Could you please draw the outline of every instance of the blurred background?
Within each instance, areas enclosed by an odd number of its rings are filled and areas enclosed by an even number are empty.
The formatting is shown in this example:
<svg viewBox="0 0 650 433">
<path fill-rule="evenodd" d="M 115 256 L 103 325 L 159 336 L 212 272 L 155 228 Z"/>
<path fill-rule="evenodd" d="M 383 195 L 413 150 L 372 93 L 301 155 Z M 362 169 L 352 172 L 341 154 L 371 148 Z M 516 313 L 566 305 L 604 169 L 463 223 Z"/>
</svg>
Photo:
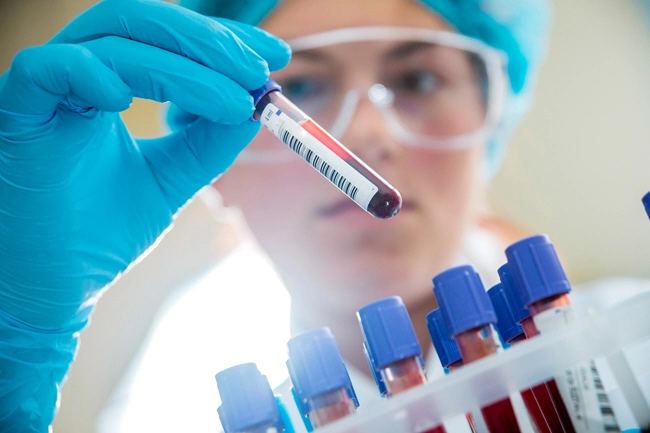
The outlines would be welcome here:
<svg viewBox="0 0 650 433">
<path fill-rule="evenodd" d="M 557 245 L 573 284 L 611 276 L 650 277 L 650 224 L 639 200 L 650 188 L 650 4 L 650 0 L 593 1 L 589 0 L 554 1 L 554 22 L 549 53 L 540 75 L 535 106 L 513 138 L 505 165 L 490 187 L 490 204 L 496 214 L 533 232 L 546 232 Z M 218 197 L 205 194 L 186 208 L 160 246 L 109 290 L 99 304 L 90 327 L 83 332 L 81 348 L 66 385 L 54 430 L 73 433 L 94 431 L 102 407 L 119 395 L 120 378 L 138 371 L 133 365 L 143 346 L 151 343 L 147 336 L 161 311 L 182 298 L 188 280 L 208 273 L 213 266 L 247 238 L 236 211 L 221 209 Z M 77 14 L 96 2 L 92 0 L 0 0 L 0 71 L 8 69 L 15 54 L 23 48 L 44 43 Z M 159 104 L 139 99 L 122 115 L 134 135 L 151 137 L 163 134 Z M 272 315 L 287 311 L 288 299 L 279 286 L 270 291 L 277 306 Z M 228 298 L 229 317 L 235 317 L 246 299 Z M 158 356 L 171 356 L 180 349 L 175 342 L 162 343 L 169 351 Z M 216 408 L 210 400 L 206 406 L 216 420 Z M 214 383 L 207 377 L 208 392 L 216 394 Z M 277 342 L 285 341 L 285 332 L 274 333 Z M 239 279 L 241 274 L 231 266 L 232 279 Z M 287 323 L 281 319 L 277 329 L 285 329 Z M 226 312 L 212 311 L 223 318 Z M 110 420 L 110 411 L 103 416 Z"/>
</svg>

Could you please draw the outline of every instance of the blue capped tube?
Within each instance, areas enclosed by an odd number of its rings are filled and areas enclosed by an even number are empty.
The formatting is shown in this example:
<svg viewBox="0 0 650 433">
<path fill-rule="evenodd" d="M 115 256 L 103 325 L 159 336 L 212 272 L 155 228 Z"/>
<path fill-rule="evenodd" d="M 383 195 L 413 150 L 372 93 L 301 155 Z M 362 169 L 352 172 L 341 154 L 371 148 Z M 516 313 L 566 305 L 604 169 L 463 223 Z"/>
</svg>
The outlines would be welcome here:
<svg viewBox="0 0 650 433">
<path fill-rule="evenodd" d="M 497 331 L 504 343 L 512 344 L 526 339 L 523 327 L 516 321 L 514 312 L 506 293 L 502 283 L 498 283 L 488 290 L 488 295 L 493 306 L 497 317 L 497 321 L 495 325 Z"/>
<path fill-rule="evenodd" d="M 448 329 L 444 321 L 443 313 L 439 308 L 430 312 L 426 317 L 427 327 L 437 354 L 443 367 L 451 371 L 455 370 L 463 365 L 462 357 L 458 346 L 455 340 L 451 337 Z"/>
<path fill-rule="evenodd" d="M 427 381 L 423 368 L 422 352 L 414 329 L 407 310 L 401 298 L 394 296 L 371 303 L 360 309 L 357 314 L 364 338 L 364 347 L 369 365 L 379 389 L 380 394 L 389 398 L 426 383 Z M 438 425 L 426 430 L 426 433 L 446 433 L 444 425 Z"/>
<path fill-rule="evenodd" d="M 459 347 L 464 364 L 468 364 L 497 353 L 496 344 L 492 336 L 492 329 L 491 325 L 497 322 L 496 314 L 476 269 L 470 265 L 456 267 L 443 272 L 433 278 L 433 290 L 446 325 Z M 510 398 L 505 398 L 480 409 L 489 431 L 493 433 L 506 431 L 519 433 L 520 429 Z"/>
<path fill-rule="evenodd" d="M 272 390 L 266 377 L 261 374 L 254 363 L 247 363 L 231 367 L 218 373 L 215 377 L 222 403 L 217 411 L 225 433 L 280 433 L 285 432 L 285 425 Z"/>
<path fill-rule="evenodd" d="M 423 370 L 422 352 L 406 308 L 401 298 L 397 297 L 390 297 L 372 303 L 359 310 L 357 314 L 364 337 L 367 354 L 371 366 L 379 376 L 376 380 L 381 392 L 388 398 L 412 388 L 426 383 L 426 377 Z"/>
<path fill-rule="evenodd" d="M 308 418 L 313 428 L 317 429 L 338 420 L 354 414 L 359 404 L 346 368 L 333 335 L 328 328 L 324 327 L 309 331 L 292 338 L 288 343 L 289 357 L 287 364 L 299 410 L 302 414 Z"/>
<path fill-rule="evenodd" d="M 282 94 L 280 86 L 270 78 L 267 83 L 259 89 L 249 92 L 253 98 L 256 109 L 252 119 L 260 121 L 263 126 L 318 171 L 342 192 L 363 209 L 376 218 L 387 219 L 394 217 L 401 209 L 402 199 L 398 191 L 360 159 L 314 121 Z"/>
</svg>

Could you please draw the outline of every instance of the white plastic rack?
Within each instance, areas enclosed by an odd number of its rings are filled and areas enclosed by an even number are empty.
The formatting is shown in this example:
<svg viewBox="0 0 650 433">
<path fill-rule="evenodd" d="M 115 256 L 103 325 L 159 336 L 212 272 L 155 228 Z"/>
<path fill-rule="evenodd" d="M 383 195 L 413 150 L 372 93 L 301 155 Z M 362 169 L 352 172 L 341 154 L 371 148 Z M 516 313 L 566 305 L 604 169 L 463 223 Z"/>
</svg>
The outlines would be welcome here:
<svg viewBox="0 0 650 433">
<path fill-rule="evenodd" d="M 440 424 L 444 419 L 482 407 L 505 398 L 511 393 L 545 382 L 566 368 L 588 360 L 604 357 L 611 361 L 625 362 L 622 350 L 638 344 L 646 344 L 650 339 L 650 293 L 643 293 L 632 297 L 610 309 L 591 314 L 578 320 L 560 331 L 539 336 L 511 348 L 503 352 L 466 366 L 441 379 L 397 396 L 374 407 L 319 430 L 323 433 L 419 433 Z M 630 383 L 623 367 L 623 373 L 616 377 L 628 382 L 624 385 L 636 395 L 632 410 L 638 423 L 645 428 L 650 428 L 650 406 L 639 390 L 639 383 Z"/>
</svg>

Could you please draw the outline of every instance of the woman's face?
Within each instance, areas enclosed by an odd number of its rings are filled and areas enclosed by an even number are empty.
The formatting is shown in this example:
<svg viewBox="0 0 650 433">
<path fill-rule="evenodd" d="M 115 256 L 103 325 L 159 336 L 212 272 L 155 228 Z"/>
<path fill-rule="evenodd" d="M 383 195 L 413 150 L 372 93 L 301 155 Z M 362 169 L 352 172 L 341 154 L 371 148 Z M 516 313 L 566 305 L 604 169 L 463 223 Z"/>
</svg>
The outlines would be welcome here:
<svg viewBox="0 0 650 433">
<path fill-rule="evenodd" d="M 463 233 L 474 216 L 480 188 L 479 173 L 484 149 L 481 145 L 462 150 L 446 151 L 406 147 L 388 133 L 375 106 L 367 98 L 360 100 L 351 122 L 340 141 L 401 192 L 404 206 L 397 216 L 389 220 L 375 219 L 356 205 L 305 162 L 297 158 L 290 162 L 270 164 L 237 163 L 215 184 L 227 205 L 235 205 L 241 209 L 253 233 L 286 279 L 294 302 L 312 304 L 328 311 L 354 311 L 369 302 L 386 296 L 400 295 L 408 307 L 431 297 L 431 277 L 454 264 L 460 248 Z M 428 9 L 411 0 L 285 0 L 262 25 L 267 31 L 287 39 L 339 28 L 366 26 L 400 26 L 450 30 L 447 24 Z M 391 66 L 380 61 L 395 47 L 395 42 L 368 44 L 365 50 L 323 50 L 317 58 L 294 56 L 292 67 L 315 73 L 331 70 L 350 87 L 381 81 Z M 465 103 L 445 124 L 474 121 L 481 116 L 480 97 L 476 97 L 476 107 Z M 262 130 L 251 146 L 275 140 L 268 131 Z M 280 81 L 288 79 L 286 71 L 280 71 L 273 77 Z"/>
</svg>

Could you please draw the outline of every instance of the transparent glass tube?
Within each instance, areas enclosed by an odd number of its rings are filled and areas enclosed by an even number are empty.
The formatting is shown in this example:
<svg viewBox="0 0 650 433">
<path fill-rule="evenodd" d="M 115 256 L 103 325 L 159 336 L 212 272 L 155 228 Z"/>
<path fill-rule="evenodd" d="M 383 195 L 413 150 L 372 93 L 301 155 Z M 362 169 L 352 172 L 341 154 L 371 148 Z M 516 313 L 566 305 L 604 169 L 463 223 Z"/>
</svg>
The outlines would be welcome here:
<svg viewBox="0 0 650 433">
<path fill-rule="evenodd" d="M 380 373 L 386 387 L 386 397 L 390 398 L 415 387 L 425 384 L 427 380 L 418 356 L 403 359 L 380 369 Z M 446 433 L 445 427 L 441 425 L 432 428 L 421 433 Z"/>
<path fill-rule="evenodd" d="M 539 433 L 575 433 L 569 414 L 564 403 L 558 393 L 554 398 L 553 386 L 546 382 L 528 389 L 521 391 L 522 398 L 527 409 Z M 525 332 L 508 341 L 508 343 L 514 345 L 519 343 L 528 339 L 530 334 L 536 335 L 538 333 L 531 316 L 519 322 Z"/>
<path fill-rule="evenodd" d="M 450 373 L 451 372 L 455 371 L 464 365 L 464 363 L 462 359 L 453 362 L 445 366 L 444 367 L 448 369 Z M 469 425 L 472 432 L 475 433 L 477 432 L 476 425 L 473 414 L 469 412 L 465 414 Z"/>
<path fill-rule="evenodd" d="M 258 120 L 278 138 L 309 163 L 339 189 L 366 211 L 375 217 L 383 219 L 391 218 L 399 212 L 402 202 L 399 192 L 361 160 L 315 122 L 294 104 L 278 91 L 272 91 L 261 98 L 256 107 L 253 119 Z"/>
<path fill-rule="evenodd" d="M 620 431 L 617 420 L 609 402 L 608 396 L 603 387 L 593 360 L 586 369 L 589 373 L 594 383 L 592 388 L 597 395 L 592 398 L 590 404 L 584 399 L 582 403 L 585 407 L 581 410 L 599 413 L 602 417 L 600 420 L 602 427 L 596 426 L 590 426 L 585 415 L 574 415 L 573 419 L 579 422 L 574 422 L 565 401 L 572 401 L 572 394 L 566 389 L 562 392 L 555 378 L 537 387 L 545 386 L 548 391 L 551 400 L 561 419 L 565 432 L 585 432 L 596 431 L 600 428 L 606 431 Z M 526 332 L 527 337 L 531 338 L 540 334 L 539 326 L 535 319 L 540 320 L 543 316 L 548 327 L 555 328 L 568 324 L 574 316 L 570 297 L 567 292 L 539 300 L 527 306 L 532 316 Z M 553 312 L 557 310 L 565 310 L 566 314 L 558 314 L 554 319 Z M 587 397 L 588 392 L 582 392 L 583 397 Z M 574 401 L 573 406 L 578 407 Z"/>
<path fill-rule="evenodd" d="M 309 400 L 308 402 L 310 409 L 308 416 L 314 429 L 321 427 L 348 416 L 356 413 L 356 407 L 354 402 L 348 395 L 347 390 L 343 387 L 332 391 L 321 394 Z"/>
<path fill-rule="evenodd" d="M 497 347 L 492 335 L 492 329 L 490 325 L 475 328 L 461 333 L 455 336 L 464 363 L 469 364 L 497 352 Z M 512 405 L 510 399 L 507 398 L 480 409 L 490 433 L 509 432 L 517 433 L 521 431 Z"/>
</svg>

